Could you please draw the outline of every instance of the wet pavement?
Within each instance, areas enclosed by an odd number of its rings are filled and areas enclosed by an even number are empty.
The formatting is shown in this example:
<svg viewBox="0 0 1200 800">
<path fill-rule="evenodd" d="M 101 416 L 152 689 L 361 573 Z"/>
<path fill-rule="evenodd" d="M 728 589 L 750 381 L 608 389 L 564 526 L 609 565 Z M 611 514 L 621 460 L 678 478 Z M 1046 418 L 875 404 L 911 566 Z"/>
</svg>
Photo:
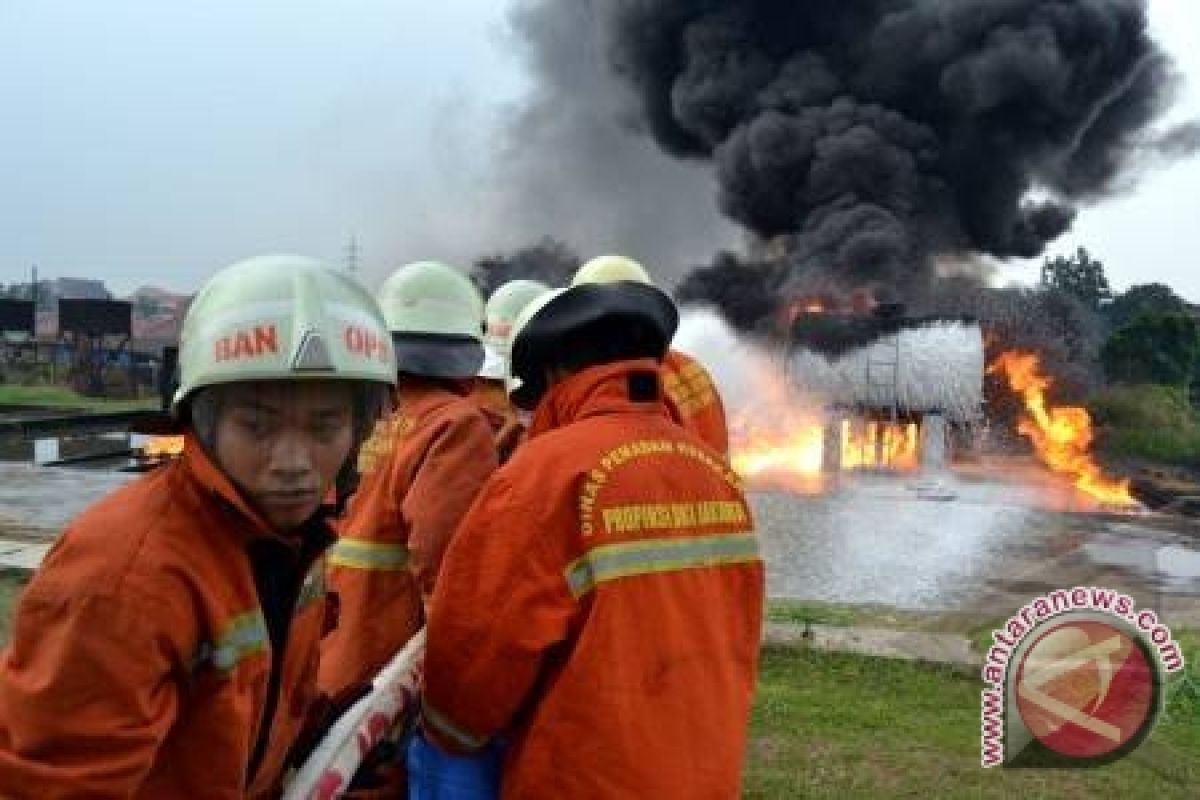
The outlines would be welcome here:
<svg viewBox="0 0 1200 800">
<path fill-rule="evenodd" d="M 76 469 L 39 467 L 29 464 L 0 462 L 0 538 L 34 538 L 53 539 L 71 519 L 93 502 L 135 477 L 112 469 Z"/>
<path fill-rule="evenodd" d="M 1200 626 L 1200 525 L 1193 521 L 1144 513 L 1107 513 L 1031 463 L 1013 461 L 958 468 L 941 482 L 940 492 L 919 491 L 913 478 L 873 475 L 848 475 L 815 496 L 768 489 L 751 492 L 768 566 L 768 589 L 772 596 L 827 602 L 881 605 L 928 612 L 1009 613 L 1043 591 L 1091 584 L 1129 592 L 1141 606 L 1155 608 L 1170 620 Z M 109 469 L 48 468 L 0 461 L 0 539 L 52 541 L 71 518 L 97 499 L 136 477 Z"/>
<path fill-rule="evenodd" d="M 999 615 L 1010 613 L 1042 592 L 1079 585 L 1100 586 L 1127 592 L 1143 607 L 1155 608 L 1175 622 L 1200 626 L 1200 526 L 1195 522 L 1145 513 L 1107 513 L 1032 465 L 1013 462 L 961 470 L 941 481 L 953 500 L 922 500 L 912 480 L 890 476 L 854 475 L 821 495 L 803 497 L 780 491 L 757 492 L 752 497 L 768 565 L 768 588 L 771 595 L 812 601 L 881 605 L 921 611 Z"/>
</svg>

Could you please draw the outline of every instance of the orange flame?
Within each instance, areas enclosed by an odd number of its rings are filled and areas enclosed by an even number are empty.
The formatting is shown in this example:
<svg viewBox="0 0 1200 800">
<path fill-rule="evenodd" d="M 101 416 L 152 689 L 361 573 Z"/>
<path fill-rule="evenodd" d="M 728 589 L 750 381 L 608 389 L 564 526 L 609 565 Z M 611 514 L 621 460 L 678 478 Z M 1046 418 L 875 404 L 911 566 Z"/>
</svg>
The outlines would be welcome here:
<svg viewBox="0 0 1200 800">
<path fill-rule="evenodd" d="M 1072 406 L 1047 406 L 1045 393 L 1053 384 L 1052 378 L 1042 374 L 1040 360 L 1036 354 L 1010 350 L 1000 355 L 988 369 L 988 374 L 1003 373 L 1010 387 L 1023 398 L 1027 413 L 1019 422 L 1018 431 L 1032 441 L 1038 458 L 1053 471 L 1070 477 L 1078 489 L 1103 503 L 1118 505 L 1136 505 L 1130 493 L 1128 480 L 1117 481 L 1106 478 L 1091 456 L 1090 449 L 1093 438 L 1092 421 L 1086 409 Z"/>
<path fill-rule="evenodd" d="M 810 314 L 819 314 L 826 313 L 829 309 L 825 302 L 819 298 L 799 298 L 788 304 L 783 315 L 785 321 L 789 326 L 793 324 L 802 316 Z"/>
<path fill-rule="evenodd" d="M 802 423 L 794 426 L 786 433 L 756 429 L 747 431 L 738 444 L 732 457 L 732 464 L 735 470 L 744 477 L 751 478 L 770 472 L 782 472 L 810 478 L 820 475 L 823 455 L 823 426 L 816 424 Z"/>
<path fill-rule="evenodd" d="M 880 468 L 902 470 L 915 470 L 919 465 L 918 457 L 919 429 L 917 423 L 901 424 L 872 421 L 856 426 L 846 419 L 842 424 L 842 469 Z"/>
<path fill-rule="evenodd" d="M 823 424 L 807 420 L 786 426 L 786 433 L 778 427 L 770 429 L 745 426 L 734 426 L 744 432 L 736 438 L 732 462 L 734 469 L 746 479 L 789 483 L 795 488 L 807 489 L 823 472 L 825 448 L 825 428 Z M 919 428 L 917 424 L 897 424 L 870 422 L 854 425 L 849 420 L 841 422 L 841 470 L 877 468 L 906 471 L 919 467 Z M 779 418 L 787 419 L 786 411 Z"/>
<path fill-rule="evenodd" d="M 142 456 L 149 458 L 166 458 L 180 455 L 184 448 L 184 436 L 156 436 L 151 438 L 141 447 Z"/>
</svg>

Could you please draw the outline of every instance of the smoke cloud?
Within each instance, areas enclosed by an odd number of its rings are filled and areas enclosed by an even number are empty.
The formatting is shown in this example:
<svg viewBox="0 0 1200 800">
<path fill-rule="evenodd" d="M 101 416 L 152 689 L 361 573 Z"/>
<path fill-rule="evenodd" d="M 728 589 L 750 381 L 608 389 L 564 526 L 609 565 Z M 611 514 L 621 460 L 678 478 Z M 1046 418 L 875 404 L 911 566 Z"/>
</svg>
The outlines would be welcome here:
<svg viewBox="0 0 1200 800">
<path fill-rule="evenodd" d="M 501 190 L 501 234 L 495 246 L 514 248 L 548 235 L 570 242 L 584 259 L 607 252 L 621 252 L 642 261 L 667 285 L 719 249 L 738 244 L 742 234 L 718 212 L 715 190 L 707 166 L 664 158 L 652 140 L 639 131 L 636 95 L 608 68 L 605 38 L 597 26 L 600 9 L 588 2 L 519 0 L 509 16 L 510 28 L 532 84 L 530 95 L 508 114 L 501 132 L 494 181 Z"/>
<path fill-rule="evenodd" d="M 620 93 L 580 94 L 581 81 L 597 81 L 579 55 L 590 30 L 608 58 L 608 65 L 637 102 L 631 123 L 682 164 L 709 164 L 715 174 L 719 207 L 726 216 L 757 236 L 776 292 L 881 285 L 920 295 L 933 279 L 936 256 L 982 253 L 1002 258 L 1035 256 L 1070 227 L 1079 207 L 1120 189 L 1147 148 L 1175 156 L 1196 148 L 1193 127 L 1157 137 L 1152 127 L 1169 105 L 1175 83 L 1171 62 L 1150 37 L 1144 0 L 592 0 L 583 4 L 545 0 L 524 8 L 525 32 L 541 59 L 544 101 L 525 116 L 525 129 L 534 132 L 551 115 L 566 139 L 579 134 L 578 120 L 619 119 L 626 108 Z M 628 175 L 627 166 L 649 167 L 650 159 L 622 160 L 587 135 L 570 143 L 562 164 L 605 173 L 651 193 L 654 201 L 637 207 L 652 221 L 683 221 L 695 208 L 696 176 L 650 188 L 657 174 Z M 689 230 L 650 224 L 634 238 L 663 241 Z M 716 263 L 708 275 L 730 270 L 729 263 Z"/>
</svg>

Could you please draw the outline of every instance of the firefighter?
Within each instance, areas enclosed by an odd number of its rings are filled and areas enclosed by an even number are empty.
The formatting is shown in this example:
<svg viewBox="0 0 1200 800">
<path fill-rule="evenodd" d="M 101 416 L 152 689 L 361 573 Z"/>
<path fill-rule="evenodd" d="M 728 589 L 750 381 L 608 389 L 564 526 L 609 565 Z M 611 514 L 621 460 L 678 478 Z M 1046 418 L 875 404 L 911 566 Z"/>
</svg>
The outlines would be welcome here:
<svg viewBox="0 0 1200 800">
<path fill-rule="evenodd" d="M 424 600 L 431 594 L 443 555 L 461 518 L 498 463 L 491 428 L 470 393 L 485 354 L 482 342 L 484 302 L 472 283 L 453 267 L 434 262 L 417 262 L 398 269 L 381 287 L 379 298 L 396 352 L 399 376 L 395 410 L 378 428 L 359 456 L 360 486 L 339 529 L 339 539 L 330 556 L 329 581 L 340 602 L 339 624 L 322 647 L 321 686 L 331 697 L 371 679 L 424 623 Z"/>
<path fill-rule="evenodd" d="M 322 555 L 334 537 L 326 519 L 352 487 L 354 458 L 396 379 L 393 348 L 376 302 L 348 278 L 300 256 L 267 256 L 240 262 L 216 274 L 191 304 L 181 333 L 180 385 L 171 403 L 174 426 L 186 436 L 181 458 L 102 499 L 70 524 L 24 593 L 15 618 L 14 639 L 0 661 L 0 795 L 8 800 L 70 798 L 274 797 L 286 759 L 317 689 L 318 642 L 328 623 Z"/>
<path fill-rule="evenodd" d="M 678 350 L 669 349 L 662 363 L 663 382 L 668 408 L 674 420 L 694 433 L 724 457 L 729 457 L 729 438 L 724 406 L 716 385 L 708 371 L 696 360 Z M 622 256 L 606 255 L 589 260 L 575 274 L 572 285 L 629 281 L 652 285 L 652 281 L 646 270 L 638 262 Z"/>
<path fill-rule="evenodd" d="M 579 285 L 549 293 L 529 304 L 516 323 L 508 385 L 514 404 L 534 411 L 528 439 L 488 483 L 464 520 L 443 566 L 429 619 L 423 711 L 424 738 L 417 738 L 408 753 L 415 797 L 420 798 L 443 754 L 493 754 L 504 745 L 502 797 L 725 798 L 738 796 L 758 654 L 764 585 L 756 535 L 739 481 L 722 458 L 672 421 L 662 397 L 659 365 L 677 325 L 677 311 L 667 295 L 645 283 Z"/>
<path fill-rule="evenodd" d="M 493 429 L 500 463 L 506 462 L 523 436 L 524 428 L 520 416 L 510 402 L 504 387 L 504 380 L 510 348 L 512 325 L 520 311 L 534 299 L 548 291 L 549 287 L 537 280 L 517 279 L 501 285 L 488 300 L 485 311 L 485 360 L 476 382 L 475 396 Z"/>
</svg>

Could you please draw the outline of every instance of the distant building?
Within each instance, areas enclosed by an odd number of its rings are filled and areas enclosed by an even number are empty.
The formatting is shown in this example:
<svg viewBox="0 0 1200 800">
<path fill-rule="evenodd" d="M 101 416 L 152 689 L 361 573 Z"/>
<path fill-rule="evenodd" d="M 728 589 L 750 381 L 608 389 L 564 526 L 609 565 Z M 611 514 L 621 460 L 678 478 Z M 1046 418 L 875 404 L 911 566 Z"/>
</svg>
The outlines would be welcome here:
<svg viewBox="0 0 1200 800">
<path fill-rule="evenodd" d="M 39 291 L 47 285 L 52 295 L 58 299 L 77 299 L 106 300 L 113 299 L 112 295 L 107 289 L 103 281 L 98 280 L 75 278 L 59 278 L 46 282 L 39 282 Z"/>
</svg>

